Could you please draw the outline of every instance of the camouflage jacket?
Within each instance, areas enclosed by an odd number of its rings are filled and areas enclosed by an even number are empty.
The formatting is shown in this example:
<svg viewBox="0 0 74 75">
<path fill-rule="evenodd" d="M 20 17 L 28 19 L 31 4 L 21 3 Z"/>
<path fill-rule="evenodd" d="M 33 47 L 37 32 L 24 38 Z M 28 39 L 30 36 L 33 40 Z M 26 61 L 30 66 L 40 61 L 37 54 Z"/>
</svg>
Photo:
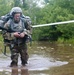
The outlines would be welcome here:
<svg viewBox="0 0 74 75">
<path fill-rule="evenodd" d="M 32 30 L 31 21 L 29 17 L 24 17 L 26 18 L 21 18 L 19 23 L 15 24 L 17 23 L 14 23 L 13 19 L 9 19 L 5 24 L 4 27 L 7 29 L 13 29 L 14 31 L 14 28 L 17 33 L 17 29 L 18 31 L 23 30 L 23 34 L 24 33 L 29 36 L 31 36 L 32 32 Z M 13 35 L 14 32 L 11 33 L 7 32 L 6 31 L 5 35 L 3 35 L 5 39 L 12 40 L 16 39 L 15 38 Z"/>
</svg>

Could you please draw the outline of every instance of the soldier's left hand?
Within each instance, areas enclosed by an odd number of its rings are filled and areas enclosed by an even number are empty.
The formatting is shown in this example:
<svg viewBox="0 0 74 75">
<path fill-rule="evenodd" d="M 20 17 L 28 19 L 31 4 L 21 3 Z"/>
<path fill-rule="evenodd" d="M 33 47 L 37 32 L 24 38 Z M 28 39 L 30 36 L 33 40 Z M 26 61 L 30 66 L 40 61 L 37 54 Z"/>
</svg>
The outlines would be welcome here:
<svg viewBox="0 0 74 75">
<path fill-rule="evenodd" d="M 24 33 L 20 33 L 20 38 L 22 38 L 26 35 Z"/>
</svg>

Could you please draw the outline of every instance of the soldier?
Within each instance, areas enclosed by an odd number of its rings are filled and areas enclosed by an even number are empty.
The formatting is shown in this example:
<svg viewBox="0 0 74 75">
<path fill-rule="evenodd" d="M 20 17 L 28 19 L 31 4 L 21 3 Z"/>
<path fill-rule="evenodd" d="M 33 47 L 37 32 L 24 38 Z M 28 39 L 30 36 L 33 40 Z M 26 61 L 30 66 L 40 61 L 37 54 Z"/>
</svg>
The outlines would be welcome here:
<svg viewBox="0 0 74 75">
<path fill-rule="evenodd" d="M 22 11 L 20 7 L 14 7 L 13 9 L 12 7 L 10 14 L 12 17 L 13 18 L 11 18 L 5 23 L 4 27 L 8 29 L 15 31 L 11 33 L 8 32 L 4 35 L 6 36 L 5 39 L 8 39 L 10 42 L 11 55 L 11 59 L 12 61 L 10 65 L 11 67 L 19 65 L 18 64 L 18 57 L 20 53 L 21 59 L 21 63 L 24 67 L 26 63 L 27 64 L 28 59 L 27 46 L 26 41 L 29 36 L 30 34 L 31 36 L 31 22 L 30 17 L 24 17 L 26 16 L 22 17 Z"/>
</svg>

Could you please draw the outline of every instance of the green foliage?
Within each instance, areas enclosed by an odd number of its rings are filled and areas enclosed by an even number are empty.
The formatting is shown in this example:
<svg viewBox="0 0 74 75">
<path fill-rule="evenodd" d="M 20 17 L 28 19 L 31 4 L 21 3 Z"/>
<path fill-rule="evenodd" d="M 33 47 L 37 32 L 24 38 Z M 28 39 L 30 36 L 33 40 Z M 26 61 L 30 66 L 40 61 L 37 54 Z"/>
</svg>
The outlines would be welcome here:
<svg viewBox="0 0 74 75">
<path fill-rule="evenodd" d="M 74 19 L 74 13 L 73 15 L 74 9 L 73 11 L 74 6 L 73 5 L 74 1 L 72 0 L 51 0 L 47 3 L 50 3 L 48 4 L 43 8 L 42 7 L 39 14 L 38 12 L 37 18 L 38 16 L 37 20 L 37 24 L 41 24 L 54 22 L 58 22 L 72 20 Z M 42 28 L 40 33 L 38 33 L 42 35 L 39 36 L 39 40 L 47 40 L 45 39 L 49 40 L 53 41 L 54 39 L 56 42 L 59 38 L 63 38 L 64 40 L 68 40 L 74 37 L 74 26 L 72 23 L 70 24 L 63 25 L 53 26 Z"/>
<path fill-rule="evenodd" d="M 37 2 L 40 0 L 22 0 L 22 3 L 21 0 L 0 0 L 0 16 L 4 15 L 10 11 L 12 7 L 16 6 L 20 6 L 23 10 L 23 12 L 25 15 L 29 15 L 30 16 L 32 20 L 32 24 L 34 25 L 35 24 L 44 24 L 49 23 L 60 22 L 64 21 L 73 20 L 74 18 L 74 0 L 44 0 L 45 2 L 45 6 L 42 8 L 38 7 L 37 4 Z M 69 23 L 71 24 L 60 25 L 56 26 L 52 26 L 39 28 L 34 29 L 33 34 L 33 36 L 32 34 L 34 40 L 44 40 L 57 41 L 57 40 L 62 38 L 63 39 L 62 41 L 68 40 L 72 38 L 74 38 L 74 23 Z"/>
<path fill-rule="evenodd" d="M 11 7 L 9 6 L 11 6 L 11 1 L 7 0 L 0 0 L 0 16 L 5 14 L 8 13 Z M 8 3 L 9 1 L 10 3 Z"/>
<path fill-rule="evenodd" d="M 20 6 L 20 0 L 14 0 L 14 6 Z"/>
</svg>

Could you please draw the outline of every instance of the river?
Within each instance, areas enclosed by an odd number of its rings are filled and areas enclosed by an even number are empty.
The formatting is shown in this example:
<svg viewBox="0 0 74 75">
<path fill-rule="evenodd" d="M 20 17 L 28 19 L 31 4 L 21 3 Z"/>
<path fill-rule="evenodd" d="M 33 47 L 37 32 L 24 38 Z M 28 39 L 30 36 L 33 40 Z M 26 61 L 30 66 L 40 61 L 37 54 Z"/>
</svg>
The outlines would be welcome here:
<svg viewBox="0 0 74 75">
<path fill-rule="evenodd" d="M 10 68 L 9 66 L 11 61 L 10 57 L 6 56 L 4 56 L 1 52 L 0 57 L 0 75 L 74 75 L 74 46 L 71 44 L 59 44 L 55 43 L 43 42 L 32 42 L 32 46 L 31 47 L 29 43 L 28 45 L 28 49 L 29 57 L 28 64 L 24 67 L 21 66 L 21 62 L 19 57 L 19 60 L 18 67 L 14 68 Z"/>
</svg>

